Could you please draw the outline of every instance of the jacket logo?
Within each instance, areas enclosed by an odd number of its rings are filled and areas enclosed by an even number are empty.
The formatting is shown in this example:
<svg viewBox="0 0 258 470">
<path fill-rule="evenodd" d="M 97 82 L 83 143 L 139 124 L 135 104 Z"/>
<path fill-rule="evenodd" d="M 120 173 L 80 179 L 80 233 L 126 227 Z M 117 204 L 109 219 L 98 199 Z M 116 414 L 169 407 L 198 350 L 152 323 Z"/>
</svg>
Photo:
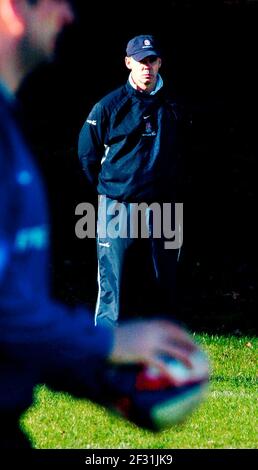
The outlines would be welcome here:
<svg viewBox="0 0 258 470">
<path fill-rule="evenodd" d="M 27 227 L 19 230 L 16 235 L 15 241 L 15 245 L 16 251 L 22 252 L 33 249 L 36 250 L 40 250 L 45 249 L 48 245 L 49 238 L 48 227 L 44 225 L 41 226 Z"/>
<path fill-rule="evenodd" d="M 156 136 L 156 131 L 154 130 L 153 129 L 150 121 L 145 121 L 145 132 L 141 135 L 144 136 L 148 137 L 155 136 Z M 146 116 L 146 117 L 143 118 L 146 119 L 150 116 Z"/>
<path fill-rule="evenodd" d="M 87 121 L 88 123 L 93 125 L 96 126 L 97 122 L 98 121 L 94 120 L 87 119 Z"/>
</svg>

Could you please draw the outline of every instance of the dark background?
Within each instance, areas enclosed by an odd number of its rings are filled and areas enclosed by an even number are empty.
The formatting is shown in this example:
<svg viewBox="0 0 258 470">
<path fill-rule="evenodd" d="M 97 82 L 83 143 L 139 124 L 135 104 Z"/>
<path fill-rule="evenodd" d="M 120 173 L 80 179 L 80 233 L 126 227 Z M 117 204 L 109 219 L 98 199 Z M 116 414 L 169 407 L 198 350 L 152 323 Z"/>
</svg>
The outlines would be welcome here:
<svg viewBox="0 0 258 470">
<path fill-rule="evenodd" d="M 81 202 L 96 202 L 96 198 L 83 175 L 77 158 L 77 143 L 79 131 L 93 104 L 104 95 L 124 82 L 128 78 L 124 62 L 125 48 L 129 39 L 135 35 L 144 33 L 156 35 L 162 44 L 164 59 L 161 73 L 174 98 L 181 103 L 192 118 L 192 125 L 185 136 L 183 193 L 184 211 L 184 243 L 179 270 L 178 293 L 178 316 L 195 328 L 223 333 L 229 331 L 237 334 L 254 333 L 258 282 L 256 249 L 257 239 L 256 221 L 257 137 L 257 76 L 256 71 L 258 5 L 256 1 L 236 1 L 218 2 L 213 6 L 198 2 L 161 0 L 141 7 L 141 2 L 105 2 L 94 5 L 84 1 L 75 0 L 78 17 L 77 23 L 67 31 L 60 42 L 56 63 L 42 66 L 27 79 L 20 91 L 20 98 L 25 107 L 29 125 L 28 130 L 48 187 L 53 230 L 53 260 L 51 268 L 54 295 L 70 304 L 83 303 L 94 306 L 96 295 L 96 260 L 94 240 L 77 240 L 73 229 L 77 219 L 74 213 L 76 205 Z"/>
</svg>

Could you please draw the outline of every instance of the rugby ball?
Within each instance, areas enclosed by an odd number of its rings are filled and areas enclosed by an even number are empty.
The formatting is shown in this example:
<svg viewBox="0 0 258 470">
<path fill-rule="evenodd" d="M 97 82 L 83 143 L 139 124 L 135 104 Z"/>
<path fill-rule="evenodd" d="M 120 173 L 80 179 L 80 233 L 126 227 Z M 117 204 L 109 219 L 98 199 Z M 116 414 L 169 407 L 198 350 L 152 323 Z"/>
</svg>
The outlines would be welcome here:
<svg viewBox="0 0 258 470">
<path fill-rule="evenodd" d="M 142 427 L 155 431 L 159 431 L 184 421 L 190 414 L 202 401 L 206 395 L 208 386 L 209 376 L 209 363 L 207 357 L 200 349 L 191 356 L 192 368 L 188 368 L 179 360 L 168 358 L 163 358 L 167 365 L 168 369 L 171 374 L 171 380 L 162 374 L 155 368 L 139 366 L 120 366 L 112 367 L 107 371 L 106 382 L 107 387 L 106 390 L 109 403 L 112 403 L 112 409 L 127 419 Z"/>
</svg>

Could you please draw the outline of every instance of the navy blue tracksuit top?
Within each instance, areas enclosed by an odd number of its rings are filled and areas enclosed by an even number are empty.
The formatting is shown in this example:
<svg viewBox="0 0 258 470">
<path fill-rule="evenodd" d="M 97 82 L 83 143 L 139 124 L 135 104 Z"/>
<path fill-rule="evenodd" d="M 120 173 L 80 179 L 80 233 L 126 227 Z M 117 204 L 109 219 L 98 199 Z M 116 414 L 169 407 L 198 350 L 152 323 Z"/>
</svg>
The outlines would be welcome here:
<svg viewBox="0 0 258 470">
<path fill-rule="evenodd" d="M 110 93 L 98 102 L 93 108 L 85 122 L 79 137 L 79 157 L 88 180 L 97 188 L 99 194 L 105 195 L 110 198 L 128 202 L 174 200 L 177 181 L 178 157 L 177 131 L 178 121 L 175 106 L 167 97 L 163 89 L 152 95 L 135 90 L 128 81 L 126 84 Z"/>
<path fill-rule="evenodd" d="M 63 389 L 81 396 L 97 399 L 101 396 L 101 386 L 98 379 L 113 342 L 111 330 L 93 326 L 92 316 L 82 308 L 75 311 L 70 311 L 50 298 L 48 280 L 48 219 L 45 198 L 41 180 L 27 146 L 17 126 L 10 104 L 0 91 L 0 378 L 0 412 L 23 410 L 32 402 L 33 386 L 40 382 L 44 382 L 58 389 Z"/>
</svg>

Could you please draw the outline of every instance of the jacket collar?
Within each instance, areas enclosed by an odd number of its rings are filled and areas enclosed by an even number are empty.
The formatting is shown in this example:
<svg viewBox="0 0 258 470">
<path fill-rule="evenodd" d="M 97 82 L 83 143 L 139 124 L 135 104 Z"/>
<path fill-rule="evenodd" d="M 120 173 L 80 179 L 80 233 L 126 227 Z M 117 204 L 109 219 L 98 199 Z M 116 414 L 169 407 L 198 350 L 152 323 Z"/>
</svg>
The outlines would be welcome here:
<svg viewBox="0 0 258 470">
<path fill-rule="evenodd" d="M 127 81 L 125 86 L 126 86 L 127 93 L 132 96 L 134 96 L 138 99 L 145 101 L 154 101 L 159 98 L 161 98 L 164 94 L 164 90 L 163 86 L 157 90 L 155 94 L 153 94 L 142 92 L 134 88 L 131 84 L 128 77 L 128 81 Z"/>
</svg>

